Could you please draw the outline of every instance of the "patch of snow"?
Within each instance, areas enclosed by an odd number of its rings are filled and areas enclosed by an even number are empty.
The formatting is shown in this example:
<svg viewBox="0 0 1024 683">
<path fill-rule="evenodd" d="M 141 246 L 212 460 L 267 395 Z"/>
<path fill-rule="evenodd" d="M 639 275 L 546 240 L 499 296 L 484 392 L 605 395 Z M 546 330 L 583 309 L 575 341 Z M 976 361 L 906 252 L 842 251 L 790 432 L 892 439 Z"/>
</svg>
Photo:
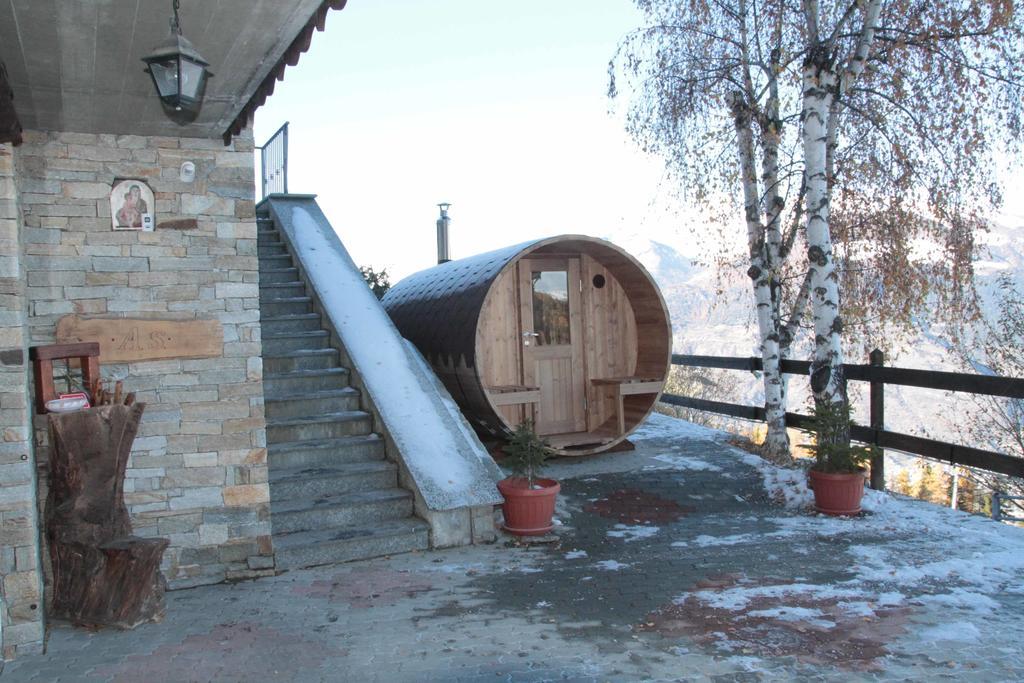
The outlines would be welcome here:
<svg viewBox="0 0 1024 683">
<path fill-rule="evenodd" d="M 422 571 L 443 573 L 447 574 L 460 573 L 465 573 L 471 571 L 482 573 L 492 571 L 491 567 L 486 566 L 481 562 L 466 564 L 429 564 L 422 567 Z"/>
<path fill-rule="evenodd" d="M 596 563 L 594 566 L 605 571 L 617 571 L 629 568 L 631 565 L 627 563 L 621 563 L 615 560 L 603 560 Z"/>
<path fill-rule="evenodd" d="M 847 613 L 854 616 L 871 617 L 876 614 L 870 603 L 863 601 L 841 601 L 837 603 L 837 607 Z"/>
<path fill-rule="evenodd" d="M 945 606 L 986 612 L 999 609 L 1001 606 L 999 602 L 983 594 L 969 591 L 959 588 L 954 588 L 951 592 L 942 594 L 926 595 L 918 597 L 916 601 L 927 604 L 935 604 Z"/>
<path fill-rule="evenodd" d="M 958 621 L 941 624 L 924 630 L 920 632 L 919 636 L 923 641 L 979 642 L 981 634 L 979 630 L 973 623 L 965 621 Z"/>
<path fill-rule="evenodd" d="M 717 441 L 723 439 L 723 432 L 705 427 L 692 423 L 656 413 L 652 413 L 630 436 L 630 440 L 637 441 L 668 438 L 677 439 L 681 438 L 711 441 Z"/>
<path fill-rule="evenodd" d="M 670 465 L 672 469 L 683 470 L 702 471 L 721 472 L 723 468 L 693 457 L 680 454 L 662 454 L 654 457 L 654 459 Z"/>
<path fill-rule="evenodd" d="M 726 660 L 731 664 L 739 667 L 748 672 L 755 672 L 764 673 L 765 669 L 765 663 L 763 659 L 751 656 L 729 656 Z"/>
<path fill-rule="evenodd" d="M 906 600 L 906 596 L 904 594 L 897 592 L 884 592 L 875 596 L 875 602 L 880 606 L 895 606 L 901 604 Z"/>
<path fill-rule="evenodd" d="M 807 597 L 809 595 L 818 600 L 841 598 L 860 598 L 865 594 L 861 590 L 814 584 L 782 584 L 765 586 L 737 586 L 716 590 L 703 590 L 681 595 L 674 599 L 675 604 L 681 604 L 693 596 L 712 608 L 737 611 L 745 608 L 751 600 L 759 598 L 783 598 L 789 596 Z"/>
<path fill-rule="evenodd" d="M 830 629 L 835 627 L 835 623 L 825 619 L 819 619 L 824 615 L 820 610 L 794 606 L 781 606 L 776 608 L 749 611 L 745 614 L 750 617 L 759 617 L 775 619 L 790 622 L 805 622 L 819 628 Z"/>
<path fill-rule="evenodd" d="M 616 524 L 613 529 L 607 531 L 607 536 L 615 538 L 624 538 L 626 542 L 649 538 L 655 535 L 660 529 L 660 527 L 643 525 L 639 525 L 631 526 L 623 524 Z"/>
<path fill-rule="evenodd" d="M 564 558 L 567 560 L 579 559 L 588 557 L 587 551 L 583 550 L 572 550 L 564 555 Z"/>
<path fill-rule="evenodd" d="M 807 472 L 802 468 L 784 468 L 776 466 L 757 456 L 738 449 L 733 449 L 744 463 L 754 467 L 761 473 L 766 491 L 771 498 L 782 504 L 788 509 L 803 509 L 813 506 L 813 492 L 807 487 Z"/>
<path fill-rule="evenodd" d="M 535 604 L 535 607 L 539 609 L 548 608 L 552 606 L 552 603 L 551 603 L 547 601 L 540 601 Z"/>
<path fill-rule="evenodd" d="M 758 537 L 763 537 L 763 534 L 756 536 L 753 534 L 741 534 L 721 537 L 706 535 L 701 535 L 694 538 L 692 542 L 699 547 L 726 546 L 753 541 Z"/>
<path fill-rule="evenodd" d="M 702 535 L 690 541 L 676 541 L 674 547 L 694 545 L 701 547 L 736 545 L 789 536 L 876 538 L 878 543 L 850 546 L 846 549 L 855 559 L 856 582 L 869 582 L 911 587 L 925 583 L 946 585 L 947 595 L 927 598 L 934 603 L 973 609 L 992 609 L 998 593 L 1024 593 L 1021 575 L 1024 571 L 1024 533 L 1018 528 L 925 502 L 867 489 L 861 506 L 868 514 L 855 518 L 832 517 L 820 514 L 783 516 L 768 519 L 777 529 L 766 533 L 716 537 Z M 813 507 L 813 492 L 807 488 L 806 471 L 800 468 L 781 468 L 740 449 L 730 448 L 739 460 L 759 470 L 768 493 L 787 508 L 804 511 Z M 670 417 L 658 415 L 646 433 L 675 440 L 689 437 L 724 442 L 725 434 L 715 437 L 713 431 Z M 906 539 L 928 534 L 930 543 L 938 543 L 938 550 L 916 560 L 907 560 Z M 905 599 L 901 592 L 886 593 L 890 601 L 876 604 L 901 604 Z M 726 602 L 730 593 L 724 592 L 715 599 Z M 803 552 L 799 543 L 790 545 L 793 552 Z M 949 592 L 950 581 L 962 586 Z"/>
</svg>

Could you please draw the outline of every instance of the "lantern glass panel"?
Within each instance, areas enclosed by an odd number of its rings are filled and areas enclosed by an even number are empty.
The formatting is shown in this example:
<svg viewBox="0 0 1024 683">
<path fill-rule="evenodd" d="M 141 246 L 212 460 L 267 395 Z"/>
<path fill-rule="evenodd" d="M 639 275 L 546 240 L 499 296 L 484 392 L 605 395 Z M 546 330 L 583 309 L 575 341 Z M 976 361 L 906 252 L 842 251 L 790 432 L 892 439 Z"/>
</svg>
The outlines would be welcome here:
<svg viewBox="0 0 1024 683">
<path fill-rule="evenodd" d="M 172 57 L 162 61 L 156 62 L 151 62 L 149 66 L 154 82 L 158 90 L 160 97 L 176 97 L 178 93 L 178 72 L 177 59 Z"/>
<path fill-rule="evenodd" d="M 181 74 L 182 80 L 180 93 L 183 100 L 196 100 L 200 98 L 202 94 L 205 77 L 205 70 L 204 66 L 192 61 L 185 57 L 181 57 Z"/>
</svg>

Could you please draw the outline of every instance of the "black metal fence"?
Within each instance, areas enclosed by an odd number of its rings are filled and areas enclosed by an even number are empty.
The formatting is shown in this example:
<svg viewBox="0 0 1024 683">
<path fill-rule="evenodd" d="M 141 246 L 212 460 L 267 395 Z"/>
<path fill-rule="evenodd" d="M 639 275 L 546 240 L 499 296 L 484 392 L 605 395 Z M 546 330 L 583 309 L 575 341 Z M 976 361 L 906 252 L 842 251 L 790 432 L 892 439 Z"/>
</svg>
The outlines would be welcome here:
<svg viewBox="0 0 1024 683">
<path fill-rule="evenodd" d="M 257 147 L 261 153 L 261 184 L 262 198 L 275 193 L 288 194 L 288 131 L 289 123 L 285 122 L 262 147 Z"/>
<path fill-rule="evenodd" d="M 1009 516 L 1003 513 L 1002 508 L 1003 501 L 1011 500 L 1012 501 L 1019 501 L 1024 500 L 1024 496 L 1013 496 L 997 491 L 993 493 L 991 506 L 992 518 L 997 521 L 1024 522 L 1024 517 L 1014 516 Z"/>
<path fill-rule="evenodd" d="M 890 431 L 884 428 L 884 386 L 889 385 L 908 386 L 1024 400 L 1024 379 L 911 369 L 884 366 L 884 356 L 880 350 L 871 352 L 869 365 L 844 364 L 846 381 L 867 381 L 870 386 L 869 426 L 854 424 L 850 437 L 861 442 L 958 465 L 1016 477 L 1024 478 L 1024 459 L 1001 453 Z M 765 421 L 765 408 L 668 394 L 664 394 L 661 400 L 669 404 L 756 421 Z M 679 366 L 716 368 L 757 372 L 762 370 L 761 358 L 746 358 L 672 354 L 672 363 Z M 884 489 L 884 453 L 871 461 L 871 487 Z M 782 373 L 808 376 L 810 364 L 806 361 L 783 360 Z M 798 428 L 810 428 L 811 416 L 786 412 L 786 425 Z"/>
</svg>

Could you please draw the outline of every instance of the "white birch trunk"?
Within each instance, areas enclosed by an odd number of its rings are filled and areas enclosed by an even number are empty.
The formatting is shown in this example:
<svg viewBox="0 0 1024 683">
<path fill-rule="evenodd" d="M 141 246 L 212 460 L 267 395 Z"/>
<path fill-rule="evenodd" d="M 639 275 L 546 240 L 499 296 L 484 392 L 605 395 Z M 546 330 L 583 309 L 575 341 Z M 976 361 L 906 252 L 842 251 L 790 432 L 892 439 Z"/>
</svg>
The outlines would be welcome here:
<svg viewBox="0 0 1024 683">
<path fill-rule="evenodd" d="M 828 121 L 837 84 L 837 77 L 831 57 L 826 50 L 819 47 L 811 50 L 803 68 L 803 147 L 805 166 L 807 220 L 806 233 L 810 282 L 810 301 L 815 335 L 813 356 L 811 364 L 811 387 L 816 401 L 831 404 L 845 402 L 845 385 L 842 368 L 843 358 L 841 343 L 842 321 L 840 315 L 838 277 L 835 269 L 830 232 L 830 191 L 827 171 Z"/>
<path fill-rule="evenodd" d="M 765 232 L 760 219 L 760 205 L 750 113 L 741 93 L 734 93 L 731 104 L 736 131 L 747 228 L 750 265 L 748 273 L 752 281 L 763 370 L 767 432 L 765 444 L 766 454 L 776 458 L 789 458 L 789 440 L 785 422 L 785 386 L 782 379 L 778 331 L 774 324 L 771 284 L 771 268 L 768 262 Z"/>
</svg>

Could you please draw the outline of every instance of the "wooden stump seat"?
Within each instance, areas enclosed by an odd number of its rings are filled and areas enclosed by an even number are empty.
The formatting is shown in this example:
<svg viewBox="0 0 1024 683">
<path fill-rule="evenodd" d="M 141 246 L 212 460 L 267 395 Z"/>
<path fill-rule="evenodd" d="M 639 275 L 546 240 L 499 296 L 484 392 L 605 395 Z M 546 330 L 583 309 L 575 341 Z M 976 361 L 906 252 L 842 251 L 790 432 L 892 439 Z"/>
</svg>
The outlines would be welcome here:
<svg viewBox="0 0 1024 683">
<path fill-rule="evenodd" d="M 94 628 L 109 626 L 128 628 L 163 618 L 165 581 L 159 570 L 162 556 L 170 541 L 162 538 L 141 538 L 133 535 L 129 515 L 123 497 L 126 464 L 146 404 L 129 405 L 109 405 L 68 413 L 48 415 L 52 440 L 48 494 L 45 522 L 53 575 L 53 596 L 49 611 L 51 615 L 69 620 L 76 625 Z"/>
</svg>

